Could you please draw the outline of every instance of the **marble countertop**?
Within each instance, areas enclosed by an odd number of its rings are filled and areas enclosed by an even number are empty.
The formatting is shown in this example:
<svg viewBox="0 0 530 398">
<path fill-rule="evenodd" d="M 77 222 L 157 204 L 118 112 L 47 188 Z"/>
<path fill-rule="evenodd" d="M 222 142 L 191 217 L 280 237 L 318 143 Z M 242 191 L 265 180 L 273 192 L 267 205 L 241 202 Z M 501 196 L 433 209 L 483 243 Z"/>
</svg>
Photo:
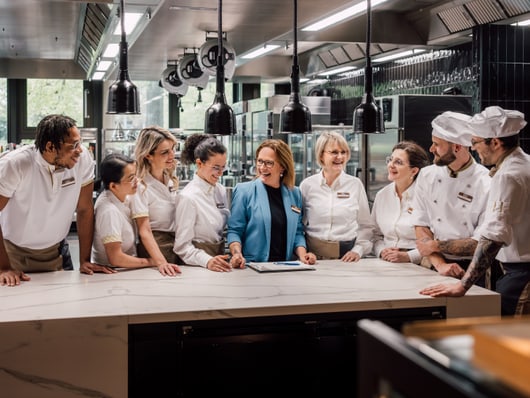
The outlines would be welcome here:
<svg viewBox="0 0 530 398">
<path fill-rule="evenodd" d="M 200 267 L 181 266 L 182 274 L 176 277 L 164 277 L 155 269 L 124 270 L 112 275 L 103 274 L 85 275 L 75 271 L 30 274 L 32 280 L 15 287 L 0 286 L 0 324 L 25 321 L 126 316 L 129 323 L 213 319 L 240 317 L 369 310 L 439 306 L 453 306 L 456 310 L 463 302 L 472 302 L 478 308 L 487 306 L 483 315 L 494 315 L 500 313 L 500 296 L 496 293 L 474 286 L 464 298 L 434 298 L 423 296 L 418 293 L 421 288 L 432 284 L 454 280 L 413 264 L 395 264 L 376 259 L 363 259 L 357 263 L 345 263 L 338 261 L 321 261 L 316 264 L 317 270 L 294 272 L 261 274 L 248 268 L 227 273 L 213 272 Z"/>
</svg>

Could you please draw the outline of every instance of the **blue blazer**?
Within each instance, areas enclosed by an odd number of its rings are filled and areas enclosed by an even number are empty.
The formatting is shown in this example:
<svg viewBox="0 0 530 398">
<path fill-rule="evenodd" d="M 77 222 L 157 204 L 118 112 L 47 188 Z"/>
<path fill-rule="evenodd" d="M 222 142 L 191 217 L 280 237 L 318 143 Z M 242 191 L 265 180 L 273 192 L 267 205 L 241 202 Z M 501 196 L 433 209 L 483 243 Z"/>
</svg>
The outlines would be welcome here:
<svg viewBox="0 0 530 398">
<path fill-rule="evenodd" d="M 262 181 L 258 179 L 249 182 L 239 183 L 235 186 L 232 197 L 231 212 L 227 226 L 227 241 L 229 245 L 233 242 L 241 242 L 243 256 L 247 261 L 264 262 L 268 261 L 271 238 L 271 215 L 267 191 Z M 295 248 L 300 246 L 307 247 L 303 231 L 302 216 L 302 197 L 299 188 L 295 186 L 291 191 L 282 183 L 281 190 L 287 223 L 287 249 L 284 260 L 292 260 L 297 258 L 294 252 Z"/>
</svg>

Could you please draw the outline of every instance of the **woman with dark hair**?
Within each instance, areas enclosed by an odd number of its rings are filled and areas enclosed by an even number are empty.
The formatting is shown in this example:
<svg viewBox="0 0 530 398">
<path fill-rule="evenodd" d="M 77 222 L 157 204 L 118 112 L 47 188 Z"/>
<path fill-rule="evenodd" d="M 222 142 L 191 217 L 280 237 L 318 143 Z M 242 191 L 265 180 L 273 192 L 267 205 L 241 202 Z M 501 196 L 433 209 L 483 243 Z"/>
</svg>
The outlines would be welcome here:
<svg viewBox="0 0 530 398">
<path fill-rule="evenodd" d="M 374 255 L 390 262 L 412 262 L 419 265 L 422 257 L 416 247 L 416 238 L 414 224 L 412 220 L 412 201 L 415 189 L 415 181 L 420 169 L 431 164 L 427 152 L 417 143 L 410 141 L 402 141 L 394 146 L 391 156 L 387 157 L 388 180 L 392 182 L 377 192 L 372 209 L 372 217 L 375 225 L 374 236 Z"/>
<path fill-rule="evenodd" d="M 257 177 L 252 181 L 237 184 L 232 195 L 231 213 L 228 223 L 227 239 L 232 256 L 231 263 L 233 267 L 244 267 L 246 262 L 268 262 L 298 259 L 304 263 L 311 264 L 316 263 L 316 256 L 312 253 L 307 252 L 302 222 L 302 198 L 299 188 L 294 186 L 295 176 L 293 155 L 288 145 L 283 141 L 275 139 L 268 139 L 261 143 L 256 152 Z"/>
<path fill-rule="evenodd" d="M 139 179 L 138 192 L 132 198 L 132 204 L 133 216 L 138 226 L 140 238 L 137 249 L 139 257 L 149 257 L 149 251 L 153 249 L 147 246 L 156 243 L 168 263 L 176 263 L 180 261 L 173 251 L 175 224 L 175 204 L 178 186 L 178 180 L 175 175 L 176 164 L 175 155 L 176 138 L 167 130 L 157 126 L 150 126 L 141 130 L 136 141 L 135 154 L 137 165 L 137 174 Z M 155 243 L 149 238 L 154 237 Z"/>
<path fill-rule="evenodd" d="M 205 134 L 195 134 L 187 137 L 180 161 L 184 164 L 195 164 L 197 169 L 193 178 L 182 190 L 178 196 L 175 216 L 176 226 L 173 250 L 182 260 L 185 264 L 201 266 L 213 271 L 224 272 L 231 269 L 225 254 L 225 246 L 224 233 L 228 217 L 230 213 L 227 199 L 226 188 L 218 182 L 226 167 L 227 151 L 224 145 L 215 137 Z"/>
<path fill-rule="evenodd" d="M 168 263 L 158 248 L 156 244 L 150 246 L 151 250 L 151 256 L 147 258 L 137 258 L 137 234 L 130 205 L 131 197 L 137 192 L 138 180 L 136 173 L 136 162 L 130 158 L 120 154 L 113 153 L 105 157 L 100 165 L 100 173 L 103 192 L 98 196 L 95 206 L 95 232 L 92 250 L 92 260 L 96 263 L 109 266 L 127 268 L 157 267 L 162 275 L 175 275 L 181 271 L 177 265 Z"/>
</svg>

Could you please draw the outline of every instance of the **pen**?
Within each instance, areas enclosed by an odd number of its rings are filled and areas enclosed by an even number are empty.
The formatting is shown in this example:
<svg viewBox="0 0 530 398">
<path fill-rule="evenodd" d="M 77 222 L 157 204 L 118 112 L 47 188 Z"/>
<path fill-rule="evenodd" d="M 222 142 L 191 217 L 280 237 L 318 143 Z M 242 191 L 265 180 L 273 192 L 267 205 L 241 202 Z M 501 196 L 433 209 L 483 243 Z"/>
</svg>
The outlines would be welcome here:
<svg viewBox="0 0 530 398">
<path fill-rule="evenodd" d="M 300 262 L 298 261 L 282 261 L 280 262 L 275 262 L 272 264 L 279 265 L 286 265 L 295 266 L 300 265 Z"/>
</svg>

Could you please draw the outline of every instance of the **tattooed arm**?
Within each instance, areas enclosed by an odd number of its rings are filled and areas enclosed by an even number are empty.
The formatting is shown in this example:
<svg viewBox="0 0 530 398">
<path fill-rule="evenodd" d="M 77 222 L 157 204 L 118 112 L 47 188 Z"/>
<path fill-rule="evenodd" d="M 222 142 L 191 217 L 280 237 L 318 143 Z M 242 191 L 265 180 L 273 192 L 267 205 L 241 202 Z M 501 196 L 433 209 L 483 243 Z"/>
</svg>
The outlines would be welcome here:
<svg viewBox="0 0 530 398">
<path fill-rule="evenodd" d="M 481 237 L 474 254 L 473 259 L 461 281 L 463 287 L 467 290 L 484 274 L 487 269 L 491 267 L 496 256 L 504 243 L 494 241 Z"/>
<path fill-rule="evenodd" d="M 455 239 L 451 240 L 439 241 L 438 242 L 439 251 L 443 253 L 450 254 L 457 256 L 473 256 L 478 243 L 475 239 L 469 238 L 464 238 L 462 239 Z"/>
</svg>

